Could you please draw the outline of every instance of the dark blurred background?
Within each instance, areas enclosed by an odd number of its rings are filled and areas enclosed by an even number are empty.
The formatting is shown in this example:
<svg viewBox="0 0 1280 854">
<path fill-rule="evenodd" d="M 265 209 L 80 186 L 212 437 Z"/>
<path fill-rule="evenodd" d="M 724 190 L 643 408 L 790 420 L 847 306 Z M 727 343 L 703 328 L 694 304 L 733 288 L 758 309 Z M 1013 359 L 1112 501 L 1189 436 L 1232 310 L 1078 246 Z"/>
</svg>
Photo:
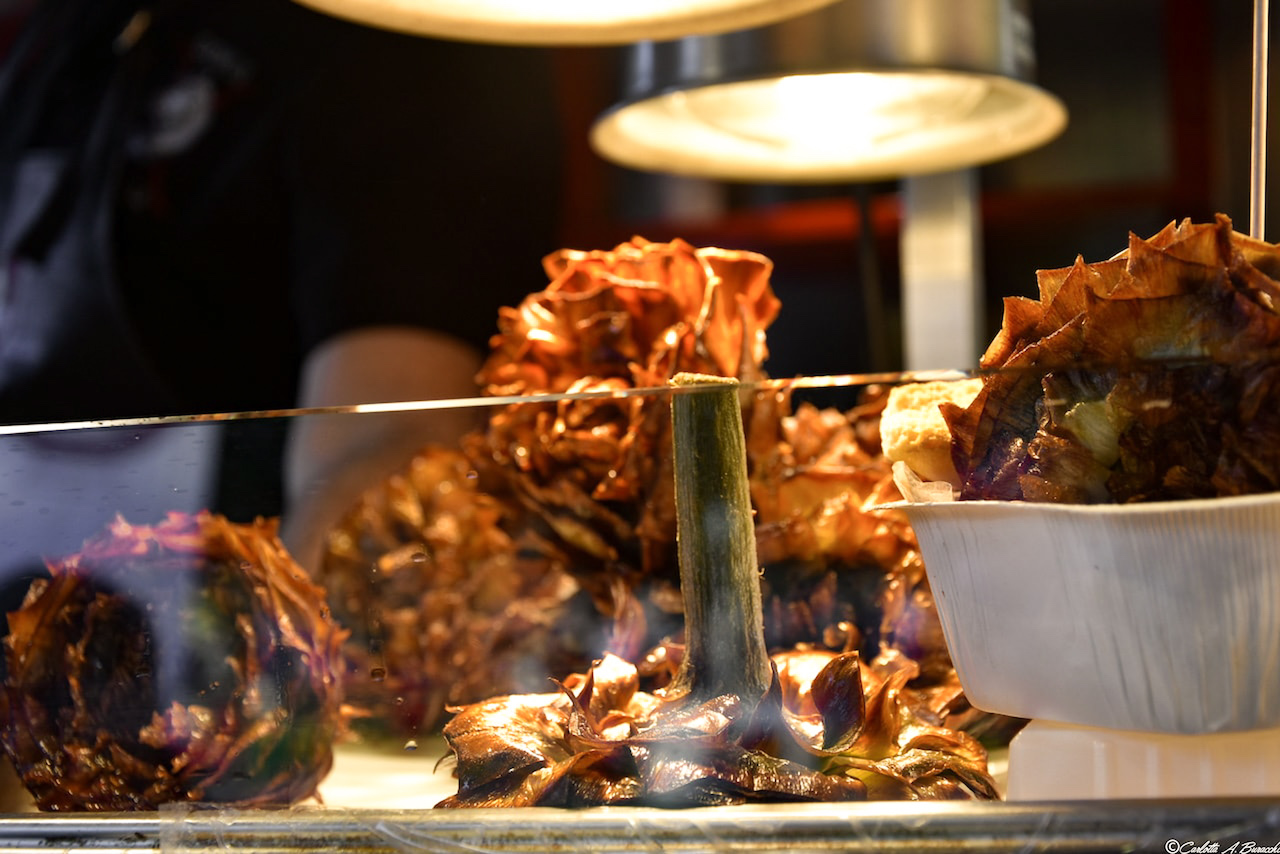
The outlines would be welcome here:
<svg viewBox="0 0 1280 854">
<path fill-rule="evenodd" d="M 1045 147 L 980 169 L 987 327 L 980 339 L 985 343 L 999 327 L 1002 296 L 1035 294 L 1035 270 L 1107 258 L 1126 246 L 1129 230 L 1147 237 L 1174 219 L 1206 220 L 1219 211 L 1232 217 L 1239 231 L 1248 231 L 1252 1 L 1243 0 L 1031 0 L 1039 84 L 1064 100 L 1070 114 L 1066 132 Z M 774 285 L 784 309 L 769 334 L 771 376 L 901 368 L 898 249 L 901 215 L 898 183 L 888 182 L 865 186 L 767 186 L 726 184 L 643 174 L 607 165 L 590 151 L 586 139 L 588 125 L 613 99 L 614 50 L 590 49 L 559 50 L 568 144 L 568 180 L 560 203 L 565 246 L 604 248 L 638 234 L 655 241 L 680 236 L 696 244 L 762 251 L 776 261 Z M 1275 241 L 1280 216 L 1265 236 Z"/>
<path fill-rule="evenodd" d="M 1248 230 L 1252 0 L 1030 0 L 1039 84 L 1065 101 L 1070 124 L 1060 137 L 1038 150 L 980 169 L 987 328 L 979 338 L 986 342 L 999 326 L 1001 296 L 1034 293 L 1036 269 L 1069 265 L 1078 254 L 1097 261 L 1123 248 L 1130 230 L 1146 237 L 1174 219 L 1231 215 L 1240 231 Z M 696 244 L 761 251 L 776 261 L 775 286 L 784 308 L 771 333 L 770 374 L 829 373 L 902 367 L 898 297 L 899 186 L 894 181 L 862 186 L 774 186 L 729 184 L 640 173 L 607 164 L 591 151 L 587 140 L 590 124 L 614 101 L 620 50 L 613 48 L 555 48 L 564 136 L 562 193 L 547 213 L 560 221 L 560 245 L 587 249 L 608 248 L 637 234 L 656 241 L 681 236 Z M 0 0 L 0 49 L 12 35 L 14 16 L 32 0 Z"/>
</svg>

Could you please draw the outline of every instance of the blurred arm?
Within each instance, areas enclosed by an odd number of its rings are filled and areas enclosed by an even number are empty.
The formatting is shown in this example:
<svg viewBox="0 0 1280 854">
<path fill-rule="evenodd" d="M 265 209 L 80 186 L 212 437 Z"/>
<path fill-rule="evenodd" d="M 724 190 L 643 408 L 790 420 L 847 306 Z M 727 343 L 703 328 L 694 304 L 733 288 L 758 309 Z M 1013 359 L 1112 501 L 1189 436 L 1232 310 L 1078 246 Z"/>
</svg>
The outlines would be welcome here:
<svg viewBox="0 0 1280 854">
<path fill-rule="evenodd" d="M 286 507 L 281 534 L 298 563 L 314 572 L 327 530 L 351 507 L 362 492 L 404 466 L 417 450 L 430 443 L 456 446 L 462 434 L 476 425 L 480 414 L 470 409 L 310 416 L 296 419 L 291 427 L 285 454 Z M 340 334 L 319 345 L 304 363 L 298 404 L 303 407 L 469 397 L 479 394 L 475 379 L 481 358 L 474 348 L 446 334 L 416 328 L 387 326 L 359 329 Z"/>
</svg>

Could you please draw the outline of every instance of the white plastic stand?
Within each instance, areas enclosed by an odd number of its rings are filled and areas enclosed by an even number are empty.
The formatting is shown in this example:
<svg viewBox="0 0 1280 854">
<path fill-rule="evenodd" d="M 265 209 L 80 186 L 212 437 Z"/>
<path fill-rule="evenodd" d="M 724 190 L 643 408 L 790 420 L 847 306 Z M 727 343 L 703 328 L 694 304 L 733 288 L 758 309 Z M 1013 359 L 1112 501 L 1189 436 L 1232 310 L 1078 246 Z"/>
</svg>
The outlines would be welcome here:
<svg viewBox="0 0 1280 854">
<path fill-rule="evenodd" d="M 1177 735 L 1107 730 L 1034 720 L 1013 739 L 1009 747 L 1007 800 L 1014 801 L 1280 796 L 1280 729 L 1200 735 Z"/>
</svg>

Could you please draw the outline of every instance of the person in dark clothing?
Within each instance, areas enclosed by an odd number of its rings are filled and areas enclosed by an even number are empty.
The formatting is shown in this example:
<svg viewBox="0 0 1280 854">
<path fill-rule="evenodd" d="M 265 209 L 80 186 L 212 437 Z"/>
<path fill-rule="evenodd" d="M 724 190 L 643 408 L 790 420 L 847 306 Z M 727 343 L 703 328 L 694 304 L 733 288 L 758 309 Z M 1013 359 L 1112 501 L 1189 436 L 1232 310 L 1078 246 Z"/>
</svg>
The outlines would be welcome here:
<svg viewBox="0 0 1280 854">
<path fill-rule="evenodd" d="M 390 33 L 335 19 L 283 0 L 38 0 L 7 56 L 0 85 L 0 424 L 231 412 L 473 395 L 474 376 L 500 307 L 545 284 L 539 260 L 555 247 L 559 137 L 549 53 L 534 49 L 453 43 Z M 278 446 L 250 448 L 240 424 L 224 425 L 221 442 L 241 445 L 224 454 L 206 505 L 235 517 L 284 513 L 285 530 L 305 564 L 334 505 L 400 463 L 425 441 L 449 441 L 464 429 L 465 413 L 427 413 L 427 417 L 294 419 Z M 0 434 L 0 444 L 20 466 L 0 464 L 0 495 L 29 495 L 41 453 L 24 450 L 25 436 Z M 96 455 L 107 484 L 118 439 L 88 430 L 81 453 Z M 11 516 L 0 536 L 0 553 L 23 550 L 24 522 Z M 83 527 L 62 519 L 67 538 L 84 536 Z M 273 435 L 269 425 L 256 424 L 253 435 Z M 41 551 L 67 544 L 28 543 Z"/>
</svg>

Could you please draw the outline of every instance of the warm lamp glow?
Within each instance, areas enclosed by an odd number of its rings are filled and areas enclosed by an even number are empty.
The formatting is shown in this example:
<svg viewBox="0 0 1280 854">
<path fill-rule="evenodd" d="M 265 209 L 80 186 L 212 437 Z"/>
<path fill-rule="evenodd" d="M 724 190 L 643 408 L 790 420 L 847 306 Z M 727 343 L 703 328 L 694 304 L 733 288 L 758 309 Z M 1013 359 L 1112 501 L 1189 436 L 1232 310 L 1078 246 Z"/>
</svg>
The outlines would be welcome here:
<svg viewBox="0 0 1280 854">
<path fill-rule="evenodd" d="M 1049 141 L 1066 127 L 1066 109 L 1057 98 L 1028 82 L 1035 74 L 1029 0 L 840 0 L 815 11 L 764 27 L 662 42 L 641 42 L 626 48 L 620 102 L 598 119 L 591 136 L 596 151 L 607 159 L 632 168 L 722 180 L 753 182 L 833 182 L 878 180 L 963 169 L 1018 154 Z"/>
<path fill-rule="evenodd" d="M 768 93 L 773 96 L 760 131 L 776 133 L 779 127 L 795 129 L 779 136 L 779 143 L 829 146 L 831 140 L 863 142 L 868 151 L 918 132 L 922 124 L 937 125 L 960 122 L 966 119 L 989 92 L 989 83 L 977 76 L 884 74 L 851 72 L 788 76 L 778 80 Z"/>
<path fill-rule="evenodd" d="M 622 106 L 603 116 L 592 130 L 592 144 L 601 155 L 626 167 L 727 180 L 809 182 L 879 179 L 969 167 L 1010 156 L 1049 141 L 1066 126 L 1066 110 L 1058 99 L 1031 85 L 998 75 L 927 71 L 821 73 L 708 85 L 672 92 Z"/>
<path fill-rule="evenodd" d="M 535 45 L 623 44 L 643 40 L 673 39 L 696 34 L 708 34 L 764 25 L 825 6 L 834 0 L 297 0 L 306 5 L 335 16 L 378 27 L 432 37 L 492 43 Z"/>
</svg>

